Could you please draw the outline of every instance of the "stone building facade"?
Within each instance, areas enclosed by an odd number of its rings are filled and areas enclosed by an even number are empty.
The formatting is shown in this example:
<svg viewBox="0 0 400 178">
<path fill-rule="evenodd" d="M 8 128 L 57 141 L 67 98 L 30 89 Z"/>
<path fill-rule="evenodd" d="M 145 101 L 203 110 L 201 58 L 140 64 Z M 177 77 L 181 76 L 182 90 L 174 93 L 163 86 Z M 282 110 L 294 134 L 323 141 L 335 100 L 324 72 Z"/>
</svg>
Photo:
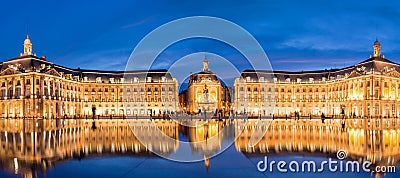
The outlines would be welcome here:
<svg viewBox="0 0 400 178">
<path fill-rule="evenodd" d="M 177 97 L 178 83 L 176 79 L 172 77 L 168 71 L 164 70 L 134 71 L 107 71 L 76 69 L 67 68 L 53 63 L 47 60 L 45 56 L 39 58 L 33 53 L 31 40 L 27 34 L 24 44 L 24 51 L 17 57 L 0 63 L 0 117 L 52 117 L 82 115 L 99 115 L 103 116 L 116 115 L 134 116 L 139 115 L 155 115 L 179 111 L 179 107 Z"/>
<path fill-rule="evenodd" d="M 240 113 L 247 113 L 263 115 L 277 115 L 281 116 L 298 114 L 307 116 L 312 115 L 336 115 L 359 116 L 381 116 L 394 117 L 400 115 L 400 72 L 400 65 L 385 58 L 380 52 L 381 44 L 377 41 L 373 44 L 374 52 L 369 59 L 363 61 L 353 66 L 346 67 L 341 69 L 336 69 L 313 71 L 292 72 L 282 71 L 262 71 L 246 70 L 241 73 L 241 77 L 235 79 L 234 90 L 234 111 Z"/>
<path fill-rule="evenodd" d="M 208 66 L 209 66 L 208 60 L 205 58 L 203 62 L 203 69 L 198 73 L 190 73 L 188 88 L 179 94 L 181 107 L 185 111 L 191 113 L 198 113 L 204 111 L 208 111 L 213 112 L 218 111 L 222 113 L 229 112 L 231 101 L 230 97 L 229 88 L 218 78 L 216 74 L 211 71 Z"/>
<path fill-rule="evenodd" d="M 377 40 L 373 46 L 374 51 L 370 58 L 352 66 L 339 69 L 293 72 L 286 71 L 244 70 L 239 77 L 234 80 L 233 101 L 231 101 L 230 89 L 209 69 L 207 58 L 203 62 L 203 69 L 198 73 L 190 75 L 188 88 L 178 95 L 178 81 L 166 70 L 130 71 L 108 71 L 77 69 L 73 69 L 55 64 L 47 60 L 45 56 L 39 57 L 33 53 L 31 40 L 27 35 L 24 44 L 24 49 L 20 56 L 0 63 L 0 117 L 48 117 L 97 115 L 104 116 L 135 116 L 162 115 L 182 111 L 193 113 L 197 113 L 201 110 L 218 111 L 225 114 L 232 113 L 242 113 L 267 116 L 319 115 L 374 116 L 396 117 L 400 115 L 400 65 L 385 58 L 380 52 L 381 46 Z"/>
</svg>

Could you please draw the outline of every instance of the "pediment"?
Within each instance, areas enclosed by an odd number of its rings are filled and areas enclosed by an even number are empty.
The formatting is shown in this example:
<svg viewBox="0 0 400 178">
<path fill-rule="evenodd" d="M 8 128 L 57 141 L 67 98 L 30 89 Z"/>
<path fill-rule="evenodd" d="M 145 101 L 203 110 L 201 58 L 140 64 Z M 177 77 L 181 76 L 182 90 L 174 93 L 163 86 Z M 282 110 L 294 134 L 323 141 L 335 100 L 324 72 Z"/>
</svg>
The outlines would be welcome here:
<svg viewBox="0 0 400 178">
<path fill-rule="evenodd" d="M 348 75 L 348 78 L 351 78 L 361 76 L 362 74 L 354 70 Z"/>
<path fill-rule="evenodd" d="M 400 78 L 400 73 L 398 71 L 394 70 L 391 71 L 384 74 L 386 76 Z"/>
<path fill-rule="evenodd" d="M 8 68 L 4 70 L 0 73 L 0 76 L 10 75 L 19 74 L 22 72 L 16 70 L 12 68 Z"/>
<path fill-rule="evenodd" d="M 53 68 L 48 71 L 44 73 L 50 75 L 51 75 L 59 77 L 61 76 L 61 74 Z"/>
</svg>

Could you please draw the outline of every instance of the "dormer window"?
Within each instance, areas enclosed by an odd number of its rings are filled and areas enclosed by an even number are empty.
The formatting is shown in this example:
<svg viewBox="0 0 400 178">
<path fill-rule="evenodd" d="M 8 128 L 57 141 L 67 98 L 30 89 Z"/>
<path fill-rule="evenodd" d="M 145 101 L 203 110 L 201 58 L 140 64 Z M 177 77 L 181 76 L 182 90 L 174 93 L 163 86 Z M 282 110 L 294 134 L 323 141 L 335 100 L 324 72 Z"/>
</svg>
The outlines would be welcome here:
<svg viewBox="0 0 400 178">
<path fill-rule="evenodd" d="M 97 77 L 96 79 L 96 83 L 101 83 L 101 77 Z"/>
<path fill-rule="evenodd" d="M 79 81 L 79 76 L 75 76 L 72 78 L 76 81 Z"/>
<path fill-rule="evenodd" d="M 65 78 L 66 76 L 66 80 L 67 78 L 68 80 L 72 79 L 72 74 L 66 74 Z"/>
</svg>

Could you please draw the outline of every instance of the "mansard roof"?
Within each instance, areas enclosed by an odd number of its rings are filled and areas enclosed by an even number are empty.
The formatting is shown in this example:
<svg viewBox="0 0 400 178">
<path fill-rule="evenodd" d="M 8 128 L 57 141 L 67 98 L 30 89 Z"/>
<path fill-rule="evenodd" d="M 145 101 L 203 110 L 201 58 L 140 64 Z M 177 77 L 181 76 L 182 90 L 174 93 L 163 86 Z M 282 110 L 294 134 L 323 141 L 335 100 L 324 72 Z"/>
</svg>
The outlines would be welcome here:
<svg viewBox="0 0 400 178">
<path fill-rule="evenodd" d="M 400 65 L 387 59 L 382 56 L 378 56 L 376 57 L 372 57 L 354 65 L 339 69 L 331 69 L 308 71 L 296 71 L 298 72 L 271 70 L 244 70 L 241 75 L 242 78 L 251 77 L 249 78 L 256 79 L 262 77 L 266 80 L 271 80 L 275 78 L 279 81 L 288 81 L 286 80 L 295 81 L 301 78 L 302 82 L 307 81 L 311 78 L 315 81 L 338 79 L 342 78 L 353 77 L 372 72 L 379 74 L 386 73 L 394 71 L 400 72 Z"/>
<path fill-rule="evenodd" d="M 44 73 L 54 70 L 58 73 L 63 75 L 70 74 L 72 78 L 78 76 L 80 80 L 87 76 L 88 81 L 95 81 L 100 76 L 102 81 L 108 81 L 112 78 L 116 79 L 125 78 L 132 78 L 136 77 L 140 80 L 144 80 L 145 78 L 150 77 L 154 80 L 160 80 L 162 76 L 172 80 L 172 75 L 168 71 L 164 69 L 156 70 L 149 70 L 127 71 L 109 71 L 99 70 L 79 69 L 81 68 L 74 69 L 55 64 L 51 62 L 47 61 L 45 57 L 38 57 L 34 55 L 23 55 L 0 63 L 0 73 L 5 70 L 10 68 L 23 73 L 34 71 L 40 73 Z"/>
</svg>

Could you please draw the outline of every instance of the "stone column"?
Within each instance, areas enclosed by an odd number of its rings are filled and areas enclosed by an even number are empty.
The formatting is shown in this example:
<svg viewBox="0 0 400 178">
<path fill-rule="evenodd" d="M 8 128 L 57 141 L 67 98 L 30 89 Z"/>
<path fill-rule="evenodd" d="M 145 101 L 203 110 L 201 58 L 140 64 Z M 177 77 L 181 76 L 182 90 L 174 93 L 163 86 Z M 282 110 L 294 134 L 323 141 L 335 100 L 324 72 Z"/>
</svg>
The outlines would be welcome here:
<svg viewBox="0 0 400 178">
<path fill-rule="evenodd" d="M 20 79 L 21 83 L 21 87 L 20 85 L 21 91 L 20 95 L 24 98 L 25 98 L 25 77 L 23 77 Z"/>
<path fill-rule="evenodd" d="M 16 94 L 16 89 L 17 79 L 16 78 L 12 78 L 12 82 L 13 80 L 12 85 L 12 90 L 13 90 L 12 94 L 13 94 L 12 98 L 15 98 Z M 15 110 L 14 113 L 15 115 Z"/>
<path fill-rule="evenodd" d="M 31 85 L 30 91 L 31 89 L 30 94 L 30 98 L 34 98 L 35 96 L 35 92 L 34 94 L 35 91 L 33 90 L 35 90 L 33 86 L 35 85 L 34 82 L 36 81 L 33 80 L 33 76 L 31 82 L 32 80 Z"/>
</svg>

